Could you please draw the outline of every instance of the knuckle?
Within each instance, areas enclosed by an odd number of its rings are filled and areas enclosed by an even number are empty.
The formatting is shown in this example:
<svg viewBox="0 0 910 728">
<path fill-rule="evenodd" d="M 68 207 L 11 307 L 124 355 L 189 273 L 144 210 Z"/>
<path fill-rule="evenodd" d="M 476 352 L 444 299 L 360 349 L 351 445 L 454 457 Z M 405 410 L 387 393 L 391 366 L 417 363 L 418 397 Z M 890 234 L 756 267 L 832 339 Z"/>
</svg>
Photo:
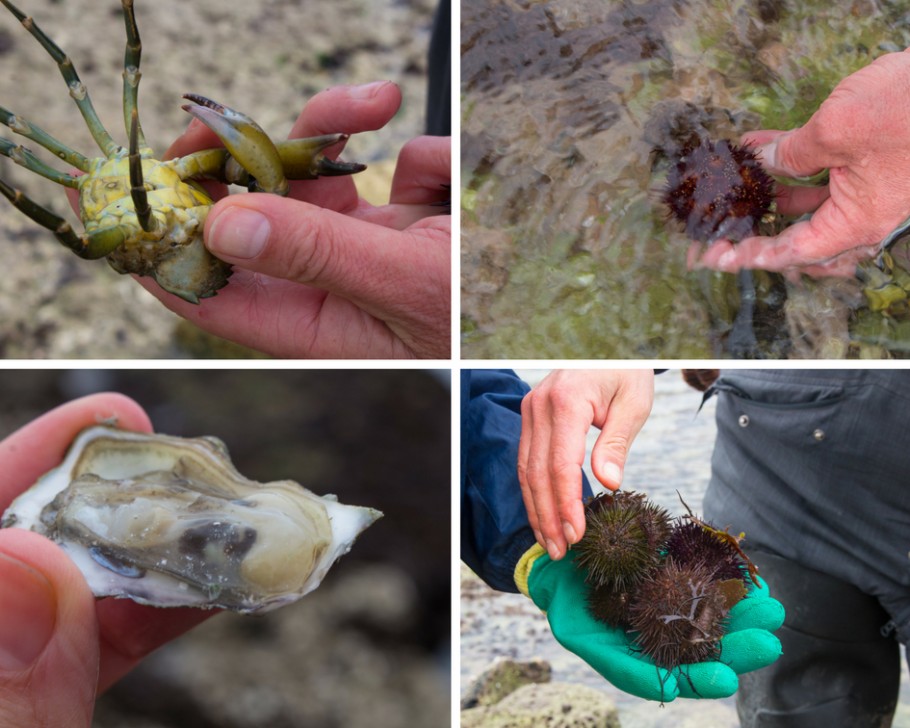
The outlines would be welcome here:
<svg viewBox="0 0 910 728">
<path fill-rule="evenodd" d="M 309 283 L 322 279 L 331 266 L 335 255 L 334 251 L 336 247 L 330 229 L 323 228 L 317 231 L 315 227 L 309 229 L 303 228 L 298 229 L 294 238 L 288 246 L 286 262 L 288 272 L 287 277 L 302 283 Z"/>
</svg>

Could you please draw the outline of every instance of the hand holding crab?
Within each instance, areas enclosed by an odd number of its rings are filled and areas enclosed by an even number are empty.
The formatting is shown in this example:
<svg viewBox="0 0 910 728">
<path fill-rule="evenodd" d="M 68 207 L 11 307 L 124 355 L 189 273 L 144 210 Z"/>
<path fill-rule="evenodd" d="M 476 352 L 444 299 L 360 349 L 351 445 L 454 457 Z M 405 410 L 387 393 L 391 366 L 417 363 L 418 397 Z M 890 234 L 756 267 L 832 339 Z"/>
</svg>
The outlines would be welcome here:
<svg viewBox="0 0 910 728">
<path fill-rule="evenodd" d="M 205 224 L 205 246 L 221 259 L 236 265 L 231 284 L 201 308 L 164 294 L 152 284 L 145 286 L 173 310 L 210 332 L 277 356 L 332 358 L 448 358 L 450 339 L 450 218 L 438 204 L 450 179 L 450 140 L 442 137 L 419 137 L 407 143 L 400 154 L 388 206 L 373 207 L 360 198 L 349 176 L 291 183 L 290 194 L 284 198 L 272 195 L 234 195 L 219 201 L 212 209 Z M 402 97 L 393 83 L 377 83 L 359 87 L 335 87 L 311 98 L 291 131 L 291 136 L 321 134 L 324 128 L 337 128 L 348 134 L 381 127 L 396 113 Z M 195 122 L 167 153 L 183 155 L 217 142 L 207 128 Z"/>
<path fill-rule="evenodd" d="M 781 213 L 791 215 L 812 213 L 811 218 L 794 223 L 776 237 L 749 237 L 734 245 L 725 239 L 714 242 L 699 259 L 700 245 L 691 246 L 688 263 L 730 272 L 746 268 L 802 272 L 811 275 L 853 275 L 857 261 L 870 258 L 906 229 L 910 218 L 910 145 L 910 125 L 895 89 L 910 88 L 910 52 L 887 54 L 843 80 L 803 127 L 790 131 L 758 131 L 743 136 L 744 143 L 755 146 L 765 168 L 774 175 L 800 180 L 829 168 L 831 177 L 825 187 L 779 186 L 776 206 Z"/>
<path fill-rule="evenodd" d="M 184 301 L 161 295 L 168 306 L 214 332 L 278 356 L 337 358 L 448 357 L 449 342 L 449 219 L 421 219 L 444 211 L 430 204 L 441 200 L 449 176 L 448 141 L 417 139 L 404 149 L 389 206 L 374 209 L 359 201 L 352 183 L 329 180 L 314 189 L 290 181 L 349 175 L 364 169 L 363 165 L 335 161 L 334 154 L 351 133 L 381 127 L 397 111 L 401 94 L 391 83 L 330 92 L 301 116 L 288 141 L 273 142 L 249 117 L 193 93 L 185 96 L 194 103 L 183 107 L 208 128 L 195 127 L 174 149 L 168 161 L 157 160 L 146 145 L 138 114 L 141 45 L 132 0 L 122 0 L 127 40 L 124 61 L 123 108 L 129 146 L 119 146 L 101 122 L 71 60 L 32 19 L 7 0 L 0 0 L 56 63 L 103 157 L 87 158 L 20 116 L 0 107 L 0 122 L 83 173 L 75 175 L 58 171 L 15 142 L 0 138 L 0 152 L 32 171 L 78 192 L 78 211 L 86 230 L 79 235 L 68 223 L 18 190 L 0 181 L 0 190 L 19 210 L 54 233 L 57 240 L 83 258 L 106 258 L 116 271 L 151 277 L 161 288 Z M 209 179 L 298 199 L 292 204 L 268 194 L 224 204 L 208 222 L 213 201 L 205 185 Z M 226 285 L 234 262 L 258 273 L 239 274 L 218 305 L 205 312 L 181 304 L 211 297 Z M 214 257 L 203 244 L 203 229 L 213 238 Z M 264 214 L 251 226 L 249 211 Z"/>
<path fill-rule="evenodd" d="M 157 609 L 126 600 L 96 600 L 73 563 L 56 544 L 35 533 L 19 529 L 1 529 L 0 538 L 0 650 L 0 724 L 20 726 L 71 726 L 77 728 L 90 726 L 95 696 L 130 670 L 142 657 L 215 613 L 191 608 Z M 0 462 L 6 475 L 0 488 L 0 512 L 41 474 L 57 464 L 77 432 L 104 419 L 115 418 L 125 428 L 145 432 L 152 430 L 148 417 L 135 402 L 119 394 L 98 394 L 70 402 L 40 417 L 0 442 Z"/>
</svg>

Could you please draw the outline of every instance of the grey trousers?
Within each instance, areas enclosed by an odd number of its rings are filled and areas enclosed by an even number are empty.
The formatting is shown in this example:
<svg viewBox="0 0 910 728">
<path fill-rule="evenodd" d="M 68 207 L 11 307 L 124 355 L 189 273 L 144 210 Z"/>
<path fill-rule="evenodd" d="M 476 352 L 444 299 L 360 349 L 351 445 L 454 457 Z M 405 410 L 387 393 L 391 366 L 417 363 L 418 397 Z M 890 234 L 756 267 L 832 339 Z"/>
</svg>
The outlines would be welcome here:
<svg viewBox="0 0 910 728">
<path fill-rule="evenodd" d="M 905 644 L 910 636 L 910 371 L 868 370 L 758 370 L 724 372 L 716 383 L 718 436 L 712 461 L 712 478 L 704 503 L 705 516 L 716 525 L 747 534 L 743 546 L 752 553 L 774 596 L 783 602 L 788 616 L 780 633 L 784 654 L 773 666 L 742 676 L 737 705 L 744 728 L 842 728 L 890 726 L 898 692 L 899 666 L 898 639 Z"/>
</svg>

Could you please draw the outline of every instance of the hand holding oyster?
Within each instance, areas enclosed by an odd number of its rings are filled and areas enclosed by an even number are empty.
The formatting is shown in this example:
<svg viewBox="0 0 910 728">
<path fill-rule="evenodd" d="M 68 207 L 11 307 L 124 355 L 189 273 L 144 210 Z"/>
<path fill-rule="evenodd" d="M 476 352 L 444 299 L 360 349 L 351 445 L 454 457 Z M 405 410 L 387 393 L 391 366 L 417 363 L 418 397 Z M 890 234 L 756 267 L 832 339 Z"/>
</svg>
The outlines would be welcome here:
<svg viewBox="0 0 910 728">
<path fill-rule="evenodd" d="M 235 469 L 222 442 L 212 437 L 189 439 L 96 426 L 79 433 L 61 465 L 45 475 L 12 503 L 3 516 L 0 526 L 23 528 L 42 534 L 59 544 L 76 563 L 95 595 L 123 597 L 154 606 L 220 607 L 246 613 L 264 612 L 292 602 L 316 588 L 337 558 L 349 551 L 357 535 L 382 515 L 374 509 L 343 505 L 332 496 L 318 496 L 290 480 L 262 484 L 246 479 Z"/>
</svg>

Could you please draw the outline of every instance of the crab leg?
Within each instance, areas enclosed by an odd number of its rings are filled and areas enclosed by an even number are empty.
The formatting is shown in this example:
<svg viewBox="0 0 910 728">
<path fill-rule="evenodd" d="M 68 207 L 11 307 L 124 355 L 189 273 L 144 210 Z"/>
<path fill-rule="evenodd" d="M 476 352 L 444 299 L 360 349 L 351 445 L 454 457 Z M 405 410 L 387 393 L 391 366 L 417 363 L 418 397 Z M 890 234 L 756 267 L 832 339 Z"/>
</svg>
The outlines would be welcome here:
<svg viewBox="0 0 910 728">
<path fill-rule="evenodd" d="M 123 104 L 125 125 L 128 133 L 132 134 L 131 126 L 134 113 L 138 115 L 138 87 L 141 76 L 139 68 L 141 56 L 141 43 L 135 17 L 133 0 L 122 0 L 123 13 L 126 29 L 127 40 L 124 61 L 123 80 Z M 147 144 L 137 115 L 138 147 L 146 148 Z"/>
<path fill-rule="evenodd" d="M 133 108 L 131 116 L 129 151 L 129 168 L 131 188 L 130 192 L 138 222 L 144 231 L 149 232 L 156 230 L 158 226 L 156 218 L 151 217 L 151 210 L 148 203 L 147 191 L 144 184 L 142 168 L 142 159 L 138 149 L 138 109 Z"/>
<path fill-rule="evenodd" d="M 87 158 L 59 141 L 43 130 L 22 117 L 15 114 L 0 106 L 0 121 L 7 126 L 14 132 L 35 142 L 66 162 L 84 172 L 88 171 L 90 162 Z"/>
<path fill-rule="evenodd" d="M 114 141 L 99 119 L 84 85 L 81 81 L 70 59 L 41 29 L 30 16 L 27 16 L 8 0 L 0 0 L 3 5 L 14 15 L 55 61 L 69 89 L 70 94 L 77 105 L 96 143 L 107 157 L 111 157 L 121 148 Z"/>
<path fill-rule="evenodd" d="M 78 184 L 75 177 L 57 170 L 46 164 L 26 148 L 0 136 L 0 154 L 8 157 L 18 164 L 56 183 L 73 188 L 77 188 Z"/>
<path fill-rule="evenodd" d="M 243 114 L 204 97 L 194 94 L 183 94 L 185 98 L 195 103 L 181 106 L 186 111 L 201 121 L 213 131 L 224 144 L 231 156 L 254 177 L 260 190 L 285 196 L 289 191 L 289 184 L 284 174 L 280 155 L 274 143 L 255 121 Z"/>
<path fill-rule="evenodd" d="M 128 238 L 132 232 L 127 226 L 117 225 L 104 228 L 78 236 L 68 222 L 30 199 L 19 190 L 11 187 L 0 179 L 0 192 L 20 211 L 34 221 L 52 232 L 59 242 L 83 258 L 92 259 L 103 257 L 116 248 Z"/>
</svg>

